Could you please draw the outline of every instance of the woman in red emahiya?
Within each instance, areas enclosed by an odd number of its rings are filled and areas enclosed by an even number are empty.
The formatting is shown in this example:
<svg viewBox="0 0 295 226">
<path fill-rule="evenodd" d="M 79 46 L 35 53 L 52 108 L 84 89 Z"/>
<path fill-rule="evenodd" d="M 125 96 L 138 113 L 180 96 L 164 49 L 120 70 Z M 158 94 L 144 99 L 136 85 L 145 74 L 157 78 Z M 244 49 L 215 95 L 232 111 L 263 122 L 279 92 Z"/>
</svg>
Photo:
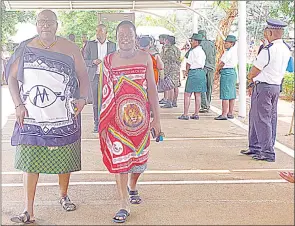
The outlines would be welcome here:
<svg viewBox="0 0 295 226">
<path fill-rule="evenodd" d="M 130 213 L 130 204 L 139 204 L 141 200 L 136 186 L 139 176 L 146 170 L 149 151 L 150 141 L 150 130 L 153 128 L 157 137 L 160 133 L 160 120 L 157 88 L 155 83 L 152 60 L 149 53 L 136 49 L 135 43 L 136 39 L 136 29 L 133 23 L 129 21 L 122 21 L 118 26 L 116 31 L 119 48 L 116 52 L 107 56 L 104 60 L 103 76 L 100 85 L 101 102 L 99 129 L 101 150 L 103 155 L 103 161 L 108 170 L 116 175 L 116 180 L 121 202 L 120 209 L 112 220 L 117 223 L 121 223 L 125 222 Z M 150 122 L 150 107 L 154 116 L 152 122 Z M 130 173 L 130 179 L 128 182 L 128 174 Z"/>
</svg>

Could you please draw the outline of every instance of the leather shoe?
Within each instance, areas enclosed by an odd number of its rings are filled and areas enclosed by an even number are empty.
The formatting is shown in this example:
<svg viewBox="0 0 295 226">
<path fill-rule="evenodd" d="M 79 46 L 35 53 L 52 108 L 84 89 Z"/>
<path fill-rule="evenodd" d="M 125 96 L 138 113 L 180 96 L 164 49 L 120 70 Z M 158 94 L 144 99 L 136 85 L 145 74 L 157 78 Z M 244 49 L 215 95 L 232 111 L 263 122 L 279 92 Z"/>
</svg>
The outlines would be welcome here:
<svg viewBox="0 0 295 226">
<path fill-rule="evenodd" d="M 275 161 L 275 159 L 269 158 L 262 156 L 256 155 L 251 158 L 258 161 L 276 162 Z"/>
<path fill-rule="evenodd" d="M 252 151 L 248 149 L 246 150 L 241 150 L 240 153 L 246 155 L 254 155 L 257 153 Z"/>
</svg>

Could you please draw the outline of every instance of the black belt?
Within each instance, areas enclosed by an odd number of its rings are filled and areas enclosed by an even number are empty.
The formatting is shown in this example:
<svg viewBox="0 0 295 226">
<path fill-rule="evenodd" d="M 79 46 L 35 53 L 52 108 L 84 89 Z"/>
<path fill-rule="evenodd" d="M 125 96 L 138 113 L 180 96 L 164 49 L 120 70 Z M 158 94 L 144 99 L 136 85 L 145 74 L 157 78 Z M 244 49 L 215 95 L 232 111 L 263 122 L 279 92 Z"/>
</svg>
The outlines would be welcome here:
<svg viewBox="0 0 295 226">
<path fill-rule="evenodd" d="M 188 69 L 191 70 L 202 70 L 204 68 L 196 68 L 194 69 Z"/>
<path fill-rule="evenodd" d="M 276 86 L 280 86 L 281 85 L 274 84 L 270 84 L 265 82 L 255 81 L 255 85 L 259 84 L 263 84 Z"/>
</svg>

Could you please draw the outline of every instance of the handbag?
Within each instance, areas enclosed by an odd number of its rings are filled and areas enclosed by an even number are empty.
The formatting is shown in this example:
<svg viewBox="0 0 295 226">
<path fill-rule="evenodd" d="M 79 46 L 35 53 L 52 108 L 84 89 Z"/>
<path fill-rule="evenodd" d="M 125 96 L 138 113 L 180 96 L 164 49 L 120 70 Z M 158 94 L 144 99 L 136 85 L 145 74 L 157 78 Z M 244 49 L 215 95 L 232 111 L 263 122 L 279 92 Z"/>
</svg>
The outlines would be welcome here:
<svg viewBox="0 0 295 226">
<path fill-rule="evenodd" d="M 167 91 L 173 89 L 174 89 L 175 85 L 173 81 L 172 81 L 170 77 L 166 76 L 162 79 L 161 77 L 159 80 L 158 85 L 157 89 L 158 87 L 158 92 L 161 93 L 165 91 Z"/>
</svg>

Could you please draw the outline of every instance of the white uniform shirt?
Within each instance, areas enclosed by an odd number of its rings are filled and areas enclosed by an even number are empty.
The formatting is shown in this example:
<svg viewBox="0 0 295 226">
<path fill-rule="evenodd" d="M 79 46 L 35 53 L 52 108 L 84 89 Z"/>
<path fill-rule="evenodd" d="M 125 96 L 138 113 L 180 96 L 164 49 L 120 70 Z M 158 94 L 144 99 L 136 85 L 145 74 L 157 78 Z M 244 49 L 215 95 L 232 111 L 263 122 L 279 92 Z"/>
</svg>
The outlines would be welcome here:
<svg viewBox="0 0 295 226">
<path fill-rule="evenodd" d="M 282 80 L 286 71 L 291 54 L 290 50 L 289 49 L 283 41 L 282 39 L 278 39 L 271 42 L 273 45 L 265 48 L 261 50 L 256 60 L 253 65 L 262 71 L 254 78 L 253 77 L 253 81 L 265 82 L 269 84 L 278 85 L 282 84 Z"/>
<path fill-rule="evenodd" d="M 187 58 L 187 63 L 190 64 L 190 69 L 204 68 L 205 63 L 206 59 L 206 55 L 201 46 L 198 46 L 189 52 L 188 60 Z"/>
<path fill-rule="evenodd" d="M 223 69 L 228 68 L 234 68 L 236 67 L 238 62 L 238 58 L 236 48 L 232 47 L 228 50 L 225 50 L 225 51 L 221 58 L 221 62 L 225 63 L 224 64 Z"/>
<path fill-rule="evenodd" d="M 99 60 L 103 61 L 104 58 L 107 54 L 107 45 L 108 41 L 107 38 L 103 44 L 102 44 L 97 40 L 98 57 Z M 100 74 L 100 65 L 98 65 L 97 70 L 97 74 Z"/>
<path fill-rule="evenodd" d="M 270 43 L 274 44 L 273 45 L 269 47 L 262 49 L 253 65 L 260 70 L 262 71 L 254 78 L 253 77 L 253 81 L 257 81 L 264 82 L 270 84 L 280 85 L 284 76 L 291 54 L 290 50 L 289 49 L 283 41 L 281 38 Z"/>
</svg>

